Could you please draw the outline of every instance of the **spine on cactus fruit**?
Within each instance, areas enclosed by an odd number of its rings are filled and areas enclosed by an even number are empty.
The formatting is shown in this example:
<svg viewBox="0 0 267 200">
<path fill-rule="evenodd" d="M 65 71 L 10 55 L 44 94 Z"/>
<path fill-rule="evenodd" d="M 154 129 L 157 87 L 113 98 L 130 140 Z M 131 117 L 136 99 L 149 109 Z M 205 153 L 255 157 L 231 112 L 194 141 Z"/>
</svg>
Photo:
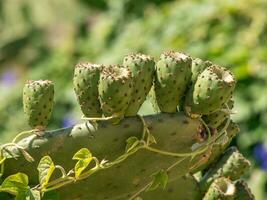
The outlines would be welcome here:
<svg viewBox="0 0 267 200">
<path fill-rule="evenodd" d="M 99 88 L 98 86 L 99 93 L 99 97 L 101 105 L 101 109 L 106 117 L 112 116 L 116 116 L 121 119 L 124 115 L 126 110 L 129 105 L 132 96 L 133 88 L 133 79 L 130 70 L 122 66 L 118 65 L 110 65 L 105 67 L 104 67 L 100 75 Z"/>
<path fill-rule="evenodd" d="M 133 81 L 133 91 L 129 106 L 128 107 L 125 113 L 125 116 L 135 116 L 138 112 L 138 111 L 145 100 L 147 95 L 149 92 L 153 83 L 153 80 L 155 68 L 155 63 L 153 58 L 147 55 L 141 54 L 130 54 L 124 58 L 123 65 L 124 66 L 130 70 L 132 75 Z"/>
<path fill-rule="evenodd" d="M 29 80 L 31 81 L 27 81 L 24 87 L 23 92 L 23 102 L 24 112 L 28 118 L 28 122 L 31 127 L 35 129 L 44 130 L 48 124 L 49 121 L 52 113 L 52 110 L 54 102 L 54 85 L 52 81 L 46 80 L 39 80 L 35 81 L 33 80 Z"/>
<path fill-rule="evenodd" d="M 221 177 L 227 177 L 231 180 L 234 181 L 240 178 L 243 174 L 249 170 L 251 164 L 250 163 L 235 147 L 230 147 L 216 163 L 205 173 L 200 182 L 200 187 L 202 191 L 206 191 L 206 190 L 215 179 Z"/>
<path fill-rule="evenodd" d="M 161 54 L 160 59 L 156 65 L 156 75 L 154 84 L 155 86 L 155 92 L 157 103 L 159 107 L 162 112 L 172 113 L 177 111 L 177 106 L 181 105 L 181 100 L 186 90 L 190 83 L 191 79 L 191 68 L 192 60 L 189 56 L 182 53 L 170 51 Z"/>
<path fill-rule="evenodd" d="M 242 180 L 239 180 L 235 182 L 236 191 L 235 196 L 235 200 L 255 200 L 255 196 L 252 193 L 246 182 Z"/>
<path fill-rule="evenodd" d="M 85 117 L 101 117 L 102 114 L 98 97 L 99 96 L 98 89 L 98 84 L 100 76 L 100 73 L 102 69 L 102 65 L 87 63 L 89 62 L 82 62 L 77 64 L 75 68 L 73 81 L 74 85 L 74 89 L 77 99 L 78 102 Z"/>
<path fill-rule="evenodd" d="M 97 124 L 88 122 L 82 124 L 78 124 L 73 127 L 52 131 L 45 132 L 42 136 L 30 136 L 17 143 L 36 160 L 30 164 L 25 164 L 26 161 L 20 151 L 14 147 L 5 147 L 10 151 L 4 155 L 8 157 L 5 162 L 5 169 L 3 178 L 19 171 L 29 175 L 30 184 L 34 185 L 38 184 L 38 172 L 36 169 L 39 161 L 42 156 L 48 155 L 53 159 L 54 163 L 60 165 L 66 169 L 72 169 L 75 165 L 75 161 L 72 160 L 72 156 L 81 148 L 88 148 L 94 156 L 100 160 L 104 159 L 111 162 L 120 156 L 125 153 L 126 141 L 129 137 L 142 138 L 143 124 L 141 120 L 137 117 L 128 117 L 121 120 L 119 124 L 114 124 L 110 121 L 101 121 Z M 151 175 L 162 169 L 165 170 L 171 166 L 175 166 L 168 173 L 169 178 L 180 177 L 187 174 L 195 165 L 190 156 L 182 161 L 183 157 L 167 156 L 152 152 L 145 149 L 141 149 L 129 157 L 121 163 L 93 175 L 83 181 L 61 188 L 58 192 L 62 199 L 74 199 L 79 197 L 83 199 L 87 199 L 102 200 L 106 197 L 119 197 L 122 199 L 128 199 L 128 196 L 141 189 L 152 180 Z M 183 153 L 193 152 L 191 148 L 196 142 L 196 135 L 205 130 L 199 119 L 192 119 L 185 116 L 183 112 L 169 114 L 165 113 L 143 117 L 146 122 L 151 133 L 158 142 L 151 147 L 170 152 Z M 10 158 L 10 152 L 15 158 Z M 115 177 L 114 174 L 120 174 Z M 98 191 L 97 196 L 95 191 Z"/>
<path fill-rule="evenodd" d="M 233 93 L 235 86 L 236 81 L 233 75 L 230 71 L 225 68 L 215 65 L 213 65 L 206 68 L 198 77 L 194 85 L 191 86 L 190 90 L 188 90 L 185 100 L 185 104 L 184 104 L 186 112 L 190 115 L 207 115 L 212 113 L 222 108 L 227 101 L 229 100 Z"/>
<path fill-rule="evenodd" d="M 213 182 L 206 193 L 203 199 L 204 200 L 234 200 L 234 196 L 236 191 L 236 189 L 233 183 L 228 179 L 224 177 L 220 177 Z"/>
</svg>

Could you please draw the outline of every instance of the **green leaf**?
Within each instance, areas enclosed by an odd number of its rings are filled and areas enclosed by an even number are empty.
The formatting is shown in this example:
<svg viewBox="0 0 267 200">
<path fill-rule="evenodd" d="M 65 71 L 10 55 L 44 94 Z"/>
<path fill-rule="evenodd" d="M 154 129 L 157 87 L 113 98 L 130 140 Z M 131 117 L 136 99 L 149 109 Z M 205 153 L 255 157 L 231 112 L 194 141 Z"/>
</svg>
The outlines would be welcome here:
<svg viewBox="0 0 267 200">
<path fill-rule="evenodd" d="M 140 142 L 138 138 L 136 137 L 131 137 L 127 139 L 126 142 L 127 142 L 125 152 L 127 153 L 134 149 L 137 145 L 138 147 L 139 142 Z"/>
<path fill-rule="evenodd" d="M 160 171 L 152 175 L 154 179 L 153 180 L 152 184 L 151 185 L 147 190 L 148 191 L 154 190 L 158 188 L 158 187 L 162 187 L 160 188 L 165 189 L 166 186 L 168 182 L 168 175 L 166 171 L 164 170 L 160 170 Z"/>
<path fill-rule="evenodd" d="M 29 187 L 28 190 L 24 191 L 25 192 L 20 193 L 16 196 L 15 200 L 41 200 L 41 196 L 39 191 L 30 189 Z"/>
<path fill-rule="evenodd" d="M 5 179 L 0 187 L 0 191 L 7 192 L 9 193 L 17 196 L 20 193 L 22 193 L 28 189 L 28 176 L 26 174 L 22 173 L 16 173 L 18 174 L 11 175 L 9 176 Z"/>
<path fill-rule="evenodd" d="M 75 177 L 78 178 L 82 172 L 86 169 L 92 160 L 93 160 L 91 152 L 86 148 L 83 148 L 79 150 L 73 157 L 74 160 L 78 160 L 78 161 L 75 166 L 74 170 L 75 174 Z"/>
<path fill-rule="evenodd" d="M 39 172 L 39 182 L 42 187 L 46 185 L 47 183 L 48 185 L 49 180 L 53 173 L 55 169 L 55 166 L 52 160 L 49 156 L 44 156 L 40 161 L 37 168 Z"/>
<path fill-rule="evenodd" d="M 92 156 L 91 152 L 86 148 L 83 148 L 81 149 L 77 152 L 75 154 L 72 159 L 75 160 L 83 160 L 89 158 L 93 157 Z"/>
</svg>

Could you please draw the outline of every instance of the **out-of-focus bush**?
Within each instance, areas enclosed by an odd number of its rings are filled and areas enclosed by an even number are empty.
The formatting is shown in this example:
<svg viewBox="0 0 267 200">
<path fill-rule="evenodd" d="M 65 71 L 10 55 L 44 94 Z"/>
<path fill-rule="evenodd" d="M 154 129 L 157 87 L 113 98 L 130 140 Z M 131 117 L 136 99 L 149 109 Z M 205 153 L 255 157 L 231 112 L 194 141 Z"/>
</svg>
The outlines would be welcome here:
<svg viewBox="0 0 267 200">
<path fill-rule="evenodd" d="M 102 63 L 121 63 L 124 55 L 130 52 L 142 52 L 158 57 L 162 51 L 171 49 L 187 52 L 193 56 L 211 60 L 216 63 L 231 68 L 238 79 L 235 108 L 237 112 L 234 116 L 235 120 L 241 124 L 241 133 L 235 142 L 239 147 L 253 162 L 255 170 L 249 178 L 259 200 L 264 199 L 266 187 L 267 175 L 261 170 L 267 170 L 267 14 L 267 0 L 204 0 L 200 1 L 189 0 L 185 1 L 159 0 L 71 0 L 67 1 L 63 0 L 1 0 L 0 5 L 0 117 L 0 133 L 1 143 L 8 141 L 20 131 L 29 129 L 22 111 L 21 94 L 24 81 L 28 79 L 52 79 L 56 84 L 56 102 L 52 122 L 49 128 L 65 127 L 79 121 L 81 114 L 76 102 L 72 87 L 72 76 L 75 63 L 81 60 Z M 147 112 L 145 107 L 143 112 Z"/>
</svg>

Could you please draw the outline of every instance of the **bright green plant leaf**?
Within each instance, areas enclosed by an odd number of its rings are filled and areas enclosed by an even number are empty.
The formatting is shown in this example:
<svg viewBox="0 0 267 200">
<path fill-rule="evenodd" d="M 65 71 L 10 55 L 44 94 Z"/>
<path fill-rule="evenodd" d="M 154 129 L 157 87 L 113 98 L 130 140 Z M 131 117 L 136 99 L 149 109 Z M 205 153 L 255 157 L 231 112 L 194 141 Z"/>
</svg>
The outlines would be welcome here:
<svg viewBox="0 0 267 200">
<path fill-rule="evenodd" d="M 153 180 L 152 184 L 151 185 L 147 190 L 148 191 L 154 190 L 158 188 L 158 187 L 162 187 L 160 188 L 165 189 L 166 186 L 168 182 L 168 176 L 166 171 L 162 170 L 158 171 L 160 172 L 155 173 L 152 175 L 154 179 Z"/>
<path fill-rule="evenodd" d="M 77 152 L 75 154 L 72 159 L 75 160 L 83 160 L 89 158 L 93 157 L 92 156 L 91 152 L 86 148 L 83 148 L 81 149 Z"/>
<path fill-rule="evenodd" d="M 48 185 L 49 180 L 53 173 L 55 169 L 55 166 L 52 160 L 49 156 L 44 156 L 40 161 L 37 168 L 39 172 L 39 182 L 42 187 L 46 185 L 47 183 Z"/>
<path fill-rule="evenodd" d="M 125 150 L 127 153 L 134 149 L 139 143 L 139 139 L 136 137 L 129 137 L 126 142 L 127 142 L 126 149 Z"/>
<path fill-rule="evenodd" d="M 25 191 L 20 193 L 16 196 L 15 200 L 41 200 L 41 196 L 39 191 L 30 189 L 29 187 L 28 190 Z"/>
<path fill-rule="evenodd" d="M 73 157 L 74 160 L 78 160 L 78 161 L 75 166 L 74 170 L 75 174 L 75 177 L 78 178 L 82 172 L 86 169 L 92 160 L 93 160 L 91 152 L 86 148 L 83 148 L 79 150 Z"/>
<path fill-rule="evenodd" d="M 22 173 L 16 173 L 18 174 L 11 175 L 9 176 L 5 179 L 0 187 L 0 191 L 7 192 L 9 193 L 17 196 L 20 193 L 24 193 L 28 188 L 28 176 L 26 174 Z"/>
</svg>

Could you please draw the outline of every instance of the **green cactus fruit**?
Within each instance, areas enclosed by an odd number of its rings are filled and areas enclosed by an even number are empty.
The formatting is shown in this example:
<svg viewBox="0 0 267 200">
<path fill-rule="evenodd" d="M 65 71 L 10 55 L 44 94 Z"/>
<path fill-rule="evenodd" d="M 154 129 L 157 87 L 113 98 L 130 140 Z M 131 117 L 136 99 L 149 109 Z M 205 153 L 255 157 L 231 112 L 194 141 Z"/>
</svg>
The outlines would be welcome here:
<svg viewBox="0 0 267 200">
<path fill-rule="evenodd" d="M 129 105 L 132 96 L 133 88 L 133 79 L 130 70 L 122 66 L 118 65 L 109 65 L 111 66 L 104 67 L 102 72 L 100 76 L 99 87 L 98 86 L 99 93 L 99 97 L 101 105 L 102 110 L 105 116 L 116 116 L 120 118 L 124 116 L 126 110 Z"/>
<path fill-rule="evenodd" d="M 234 147 L 229 147 L 223 155 L 204 175 L 200 182 L 200 187 L 202 191 L 205 191 L 209 186 L 215 179 L 223 176 L 228 178 L 233 181 L 234 181 L 240 178 L 250 167 L 250 162 Z"/>
<path fill-rule="evenodd" d="M 157 103 L 159 107 L 162 112 L 172 113 L 177 111 L 177 107 L 181 102 L 181 100 L 191 80 L 191 69 L 192 59 L 188 56 L 182 53 L 170 51 L 162 54 L 161 53 L 160 60 L 157 62 L 156 67 L 155 88 L 155 92 Z"/>
<path fill-rule="evenodd" d="M 214 128 L 218 128 L 224 121 L 230 117 L 230 113 L 227 113 L 227 107 L 225 106 L 223 106 L 222 109 L 219 110 L 209 115 L 205 115 L 202 117 L 204 121 L 205 121 L 207 125 Z M 227 105 L 230 110 L 233 108 L 234 104 L 234 103 L 233 99 L 230 99 L 227 103 Z"/>
<path fill-rule="evenodd" d="M 74 73 L 74 77 L 73 81 L 74 85 L 74 90 L 75 92 L 82 111 L 85 117 L 99 117 L 103 114 L 101 112 L 100 103 L 98 97 L 98 84 L 102 67 L 101 65 L 88 63 L 86 62 L 81 62 L 76 65 Z"/>
<path fill-rule="evenodd" d="M 131 100 L 129 105 L 125 113 L 125 116 L 135 116 L 138 112 L 138 111 L 145 100 L 147 95 L 149 92 L 153 83 L 153 80 L 155 68 L 155 63 L 152 57 L 142 54 L 132 54 L 125 57 L 123 63 L 124 67 L 128 68 L 131 72 L 133 79 L 133 91 Z"/>
<path fill-rule="evenodd" d="M 192 62 L 192 76 L 191 80 L 193 84 L 196 82 L 197 78 L 199 75 L 200 74 L 208 67 L 212 65 L 213 64 L 209 61 L 204 61 L 199 58 L 195 58 L 197 59 L 193 59 Z"/>
<path fill-rule="evenodd" d="M 206 68 L 198 77 L 196 83 L 192 85 L 186 96 L 185 101 L 185 109 L 188 115 L 205 115 L 210 114 L 222 108 L 226 102 L 230 99 L 234 89 L 236 81 L 232 73 L 228 70 L 222 67 L 215 65 L 213 65 Z"/>
<path fill-rule="evenodd" d="M 234 200 L 255 200 L 255 196 L 252 193 L 246 182 L 242 180 L 239 180 L 235 182 L 236 191 Z"/>
<path fill-rule="evenodd" d="M 233 183 L 228 179 L 224 177 L 222 177 L 217 179 L 211 184 L 203 199 L 204 200 L 234 200 L 234 197 L 236 189 Z"/>
<path fill-rule="evenodd" d="M 44 130 L 48 124 L 48 123 L 50 119 L 54 102 L 54 85 L 52 81 L 46 80 L 39 80 L 35 81 L 31 80 L 25 84 L 23 91 L 23 103 L 24 111 L 27 116 L 29 125 L 33 128 L 41 130 Z"/>
</svg>

